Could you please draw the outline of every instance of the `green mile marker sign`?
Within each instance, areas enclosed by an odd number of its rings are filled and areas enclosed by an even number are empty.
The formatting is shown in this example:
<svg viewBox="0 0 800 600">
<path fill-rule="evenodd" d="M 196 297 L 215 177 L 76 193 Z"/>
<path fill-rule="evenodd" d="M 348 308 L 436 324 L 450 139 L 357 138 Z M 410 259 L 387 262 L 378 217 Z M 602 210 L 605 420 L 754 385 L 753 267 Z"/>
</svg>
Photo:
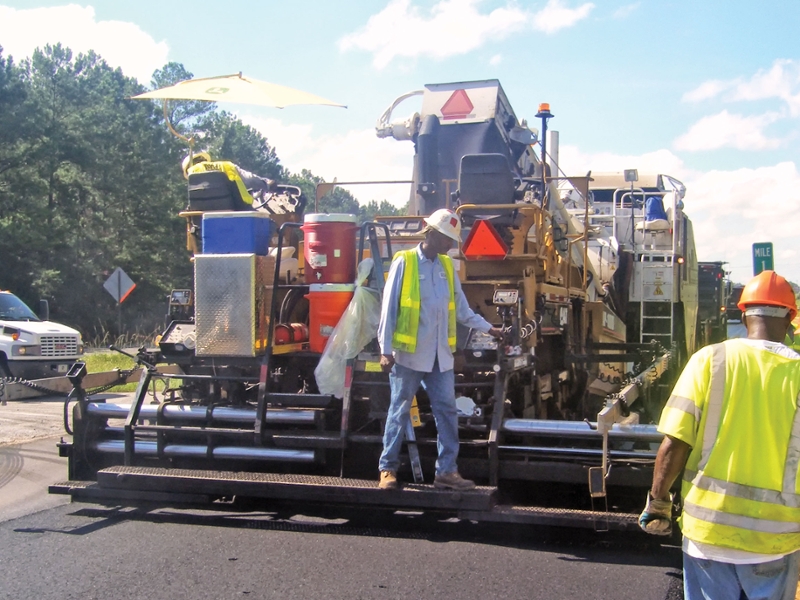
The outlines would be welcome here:
<svg viewBox="0 0 800 600">
<path fill-rule="evenodd" d="M 755 243 L 752 245 L 753 251 L 753 272 L 754 276 L 765 270 L 774 270 L 773 251 L 773 245 L 770 241 L 763 243 Z"/>
</svg>

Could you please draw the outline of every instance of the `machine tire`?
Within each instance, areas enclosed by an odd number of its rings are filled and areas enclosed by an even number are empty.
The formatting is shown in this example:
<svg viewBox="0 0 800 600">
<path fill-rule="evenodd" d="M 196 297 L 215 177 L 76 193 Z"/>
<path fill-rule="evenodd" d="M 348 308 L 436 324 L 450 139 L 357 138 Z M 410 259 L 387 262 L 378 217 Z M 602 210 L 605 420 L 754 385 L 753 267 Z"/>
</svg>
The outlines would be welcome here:
<svg viewBox="0 0 800 600">
<path fill-rule="evenodd" d="M 7 378 L 12 378 L 13 376 L 7 363 L 7 358 L 4 353 L 0 353 L 0 377 Z"/>
</svg>

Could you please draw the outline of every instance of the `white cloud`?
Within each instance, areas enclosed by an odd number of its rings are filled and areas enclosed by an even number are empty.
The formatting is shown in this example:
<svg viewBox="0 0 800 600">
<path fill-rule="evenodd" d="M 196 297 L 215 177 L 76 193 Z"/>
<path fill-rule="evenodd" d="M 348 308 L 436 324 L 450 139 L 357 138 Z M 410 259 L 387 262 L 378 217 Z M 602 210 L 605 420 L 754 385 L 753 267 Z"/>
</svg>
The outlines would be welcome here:
<svg viewBox="0 0 800 600">
<path fill-rule="evenodd" d="M 769 69 L 761 69 L 749 78 L 740 77 L 728 80 L 709 80 L 683 95 L 683 100 L 689 102 L 697 102 L 714 98 L 721 95 L 723 100 L 728 102 L 739 101 L 755 101 L 775 98 L 784 101 L 789 109 L 792 116 L 800 116 L 800 61 L 788 59 L 776 59 Z"/>
<path fill-rule="evenodd" d="M 640 7 L 641 2 L 637 2 L 622 6 L 615 10 L 611 17 L 617 19 L 622 19 L 627 17 Z"/>
<path fill-rule="evenodd" d="M 794 281 L 800 281 L 800 265 L 795 252 L 800 216 L 800 198 L 796 194 L 800 181 L 800 175 L 794 162 L 784 162 L 773 166 L 752 169 L 747 168 L 730 171 L 710 171 L 686 182 L 688 188 L 687 212 L 692 205 L 698 254 L 704 260 L 727 260 L 736 281 L 746 282 L 752 275 L 752 243 L 773 241 L 776 256 L 775 269 Z"/>
<path fill-rule="evenodd" d="M 533 16 L 533 22 L 536 29 L 548 34 L 555 33 L 561 29 L 573 26 L 577 22 L 586 18 L 594 7 L 594 3 L 586 3 L 574 9 L 567 8 L 560 0 L 549 0 L 545 8 Z"/>
<path fill-rule="evenodd" d="M 675 140 L 674 146 L 677 150 L 694 151 L 713 150 L 725 147 L 730 147 L 742 150 L 759 150 L 776 148 L 782 144 L 780 140 L 768 137 L 763 131 L 766 127 L 781 118 L 780 113 L 769 113 L 753 116 L 744 116 L 730 113 L 724 110 L 718 114 L 705 117 L 690 127 L 688 131 Z"/>
<path fill-rule="evenodd" d="M 752 243 L 770 241 L 775 245 L 776 269 L 791 280 L 800 282 L 800 259 L 795 249 L 800 219 L 800 174 L 794 162 L 787 162 L 756 169 L 717 170 L 705 172 L 693 170 L 669 149 L 660 149 L 640 155 L 619 155 L 606 152 L 594 154 L 583 152 L 575 146 L 562 145 L 559 152 L 562 170 L 571 175 L 636 168 L 641 173 L 661 173 L 673 176 L 686 184 L 685 210 L 693 222 L 698 255 L 701 260 L 725 260 L 734 280 L 744 282 L 752 275 L 751 253 Z M 285 125 L 277 119 L 242 116 L 243 120 L 260 131 L 277 150 L 284 166 L 295 172 L 305 167 L 329 181 L 405 180 L 410 179 L 413 160 L 413 146 L 409 143 L 377 138 L 372 130 L 354 130 L 341 135 L 316 135 L 312 125 Z M 352 186 L 348 188 L 361 202 L 386 199 L 401 207 L 408 199 L 410 189 L 408 185 Z"/>
<path fill-rule="evenodd" d="M 581 151 L 578 147 L 570 145 L 561 145 L 559 152 L 560 168 L 568 175 L 584 174 L 588 171 L 599 172 L 621 171 L 627 169 L 637 169 L 643 173 L 667 173 L 679 179 L 687 176 L 689 172 L 681 159 L 669 150 L 663 149 L 639 155 L 622 155 L 605 152 L 588 154 Z"/>
<path fill-rule="evenodd" d="M 800 116 L 800 62 L 791 60 L 776 60 L 769 70 L 760 70 L 748 80 L 738 83 L 732 92 L 732 100 L 751 101 L 772 98 L 778 98 L 785 101 L 791 112 L 792 116 Z"/>
<path fill-rule="evenodd" d="M 725 261 L 734 281 L 745 282 L 752 276 L 752 243 L 773 241 L 776 256 L 775 269 L 793 281 L 800 282 L 800 257 L 797 251 L 798 224 L 800 220 L 800 197 L 795 191 L 800 188 L 800 174 L 794 162 L 782 162 L 773 166 L 702 172 L 689 169 L 680 158 L 667 149 L 659 150 L 639 156 L 604 153 L 594 154 L 583 153 L 577 147 L 565 145 L 560 148 L 561 167 L 568 174 L 583 174 L 590 169 L 596 172 L 637 168 L 640 173 L 662 173 L 672 175 L 686 184 L 685 212 L 693 222 L 698 259 L 706 261 L 720 260 Z"/>
<path fill-rule="evenodd" d="M 169 47 L 165 41 L 157 42 L 133 23 L 118 21 L 97 21 L 93 6 L 68 5 L 48 8 L 18 9 L 0 5 L 0 43 L 6 56 L 13 55 L 16 61 L 31 56 L 35 49 L 50 44 L 60 43 L 77 54 L 93 50 L 114 67 L 120 67 L 126 75 L 134 77 L 143 83 L 148 83 L 154 70 L 163 66 L 168 60 Z"/>
<path fill-rule="evenodd" d="M 426 13 L 408 0 L 391 0 L 382 11 L 371 16 L 364 27 L 339 39 L 340 51 L 363 50 L 373 54 L 373 65 L 380 70 L 396 58 L 413 58 L 425 56 L 441 59 L 470 52 L 490 42 L 502 40 L 515 33 L 531 29 L 552 33 L 574 24 L 587 16 L 595 5 L 591 3 L 585 3 L 574 9 L 567 8 L 561 0 L 549 0 L 546 6 L 538 13 L 524 10 L 512 3 L 483 14 L 479 9 L 482 0 L 441 0 Z"/>
<path fill-rule="evenodd" d="M 496 54 L 490 58 L 489 63 L 492 66 L 496 66 L 502 63 L 503 58 L 501 54 Z"/>
<path fill-rule="evenodd" d="M 413 145 L 409 142 L 377 138 L 374 129 L 353 130 L 340 135 L 316 135 L 312 125 L 287 125 L 276 119 L 240 115 L 241 120 L 259 131 L 275 149 L 283 165 L 292 172 L 308 169 L 328 181 L 370 181 L 411 180 L 413 165 Z M 382 184 L 345 186 L 362 204 L 374 200 L 387 200 L 400 208 L 409 200 L 411 184 Z"/>
<path fill-rule="evenodd" d="M 718 80 L 710 80 L 703 83 L 696 88 L 684 94 L 682 98 L 683 102 L 698 102 L 716 97 L 724 91 L 734 86 L 734 82 L 729 82 Z"/>
</svg>

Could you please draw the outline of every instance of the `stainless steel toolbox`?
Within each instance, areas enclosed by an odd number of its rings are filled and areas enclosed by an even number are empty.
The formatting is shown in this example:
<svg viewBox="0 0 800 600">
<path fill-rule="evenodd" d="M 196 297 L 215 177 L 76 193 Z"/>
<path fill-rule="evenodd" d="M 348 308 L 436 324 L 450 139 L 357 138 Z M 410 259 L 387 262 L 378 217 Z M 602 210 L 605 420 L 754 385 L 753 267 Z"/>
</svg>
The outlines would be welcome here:
<svg viewBox="0 0 800 600">
<path fill-rule="evenodd" d="M 269 312 L 274 274 L 274 257 L 251 254 L 195 254 L 195 300 L 196 356 L 256 356 L 264 353 L 269 323 Z"/>
</svg>

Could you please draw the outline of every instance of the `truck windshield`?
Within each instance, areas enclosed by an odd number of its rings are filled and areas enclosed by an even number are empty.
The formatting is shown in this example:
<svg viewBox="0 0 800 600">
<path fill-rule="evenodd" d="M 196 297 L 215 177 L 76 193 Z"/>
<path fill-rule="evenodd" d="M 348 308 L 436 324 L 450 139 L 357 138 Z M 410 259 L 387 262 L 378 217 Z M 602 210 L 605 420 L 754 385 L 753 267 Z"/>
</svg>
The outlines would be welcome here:
<svg viewBox="0 0 800 600">
<path fill-rule="evenodd" d="M 40 321 L 36 314 L 24 303 L 18 298 L 12 294 L 2 293 L 0 296 L 0 319 L 12 321 Z"/>
</svg>

